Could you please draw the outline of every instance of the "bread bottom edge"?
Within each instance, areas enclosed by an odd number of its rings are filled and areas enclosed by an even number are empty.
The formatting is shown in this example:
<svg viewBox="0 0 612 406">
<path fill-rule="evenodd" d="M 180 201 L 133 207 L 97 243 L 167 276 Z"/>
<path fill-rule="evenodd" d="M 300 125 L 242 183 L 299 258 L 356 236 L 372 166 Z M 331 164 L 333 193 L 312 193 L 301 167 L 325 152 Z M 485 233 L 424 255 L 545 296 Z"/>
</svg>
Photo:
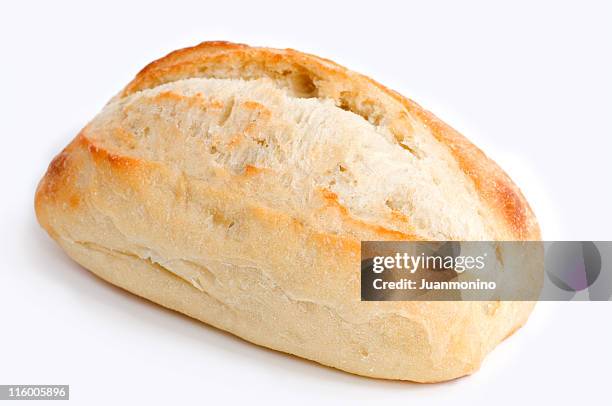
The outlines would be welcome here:
<svg viewBox="0 0 612 406">
<path fill-rule="evenodd" d="M 369 378 L 432 384 L 453 380 L 469 375 L 477 371 L 489 350 L 485 351 L 479 359 L 472 359 L 457 367 L 442 370 L 416 366 L 411 373 L 402 373 L 394 367 L 387 368 L 383 365 L 376 369 L 368 370 L 352 362 L 343 365 L 342 358 L 331 360 L 324 354 L 317 354 L 312 351 L 299 351 L 268 333 L 261 335 L 263 329 L 256 329 L 250 334 L 248 326 L 236 321 L 234 317 L 228 317 L 228 306 L 206 292 L 198 290 L 186 281 L 170 272 L 141 258 L 93 249 L 80 244 L 67 241 L 58 241 L 71 258 L 96 276 L 113 285 L 165 308 L 175 311 L 244 340 L 262 347 L 310 361 L 320 365 L 363 377 Z M 493 344 L 492 348 L 513 334 L 525 324 L 527 317 L 510 327 L 502 338 Z M 270 339 L 267 343 L 263 337 Z"/>
</svg>

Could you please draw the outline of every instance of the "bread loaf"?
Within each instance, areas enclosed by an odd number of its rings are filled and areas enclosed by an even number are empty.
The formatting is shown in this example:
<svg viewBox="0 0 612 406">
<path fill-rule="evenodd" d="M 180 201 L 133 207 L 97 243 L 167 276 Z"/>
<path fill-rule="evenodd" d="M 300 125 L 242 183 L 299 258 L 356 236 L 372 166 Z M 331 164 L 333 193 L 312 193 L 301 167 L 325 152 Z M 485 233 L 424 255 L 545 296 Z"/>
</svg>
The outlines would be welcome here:
<svg viewBox="0 0 612 406">
<path fill-rule="evenodd" d="M 412 101 L 366 77 L 321 58 L 291 50 L 257 48 L 223 42 L 208 42 L 174 52 L 146 66 L 52 161 L 37 190 L 35 204 L 38 221 L 73 259 L 101 278 L 145 298 L 232 333 L 251 342 L 349 372 L 370 377 L 427 382 L 445 381 L 474 372 L 491 349 L 526 321 L 534 303 L 525 302 L 360 302 L 360 240 L 539 240 L 538 223 L 523 196 L 505 173 L 464 137 Z"/>
</svg>

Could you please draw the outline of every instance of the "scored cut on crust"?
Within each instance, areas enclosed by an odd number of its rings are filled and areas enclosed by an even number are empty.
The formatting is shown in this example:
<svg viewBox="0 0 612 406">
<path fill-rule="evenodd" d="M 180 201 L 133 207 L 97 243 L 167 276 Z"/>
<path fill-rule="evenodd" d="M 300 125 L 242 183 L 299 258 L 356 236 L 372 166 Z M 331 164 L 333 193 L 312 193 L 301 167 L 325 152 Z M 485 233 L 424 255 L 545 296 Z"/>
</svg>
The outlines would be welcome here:
<svg viewBox="0 0 612 406">
<path fill-rule="evenodd" d="M 219 42 L 208 42 L 170 54 L 146 66 L 53 161 L 36 192 L 36 211 L 40 223 L 72 258 L 102 278 L 129 291 L 261 345 L 361 375 L 424 382 L 447 380 L 474 372 L 488 352 L 526 321 L 534 303 L 526 302 L 361 302 L 359 291 L 359 249 L 361 240 L 537 240 L 541 237 L 535 216 L 518 188 L 500 168 L 460 134 L 410 100 L 368 78 L 322 58 L 290 50 L 280 50 Z"/>
</svg>

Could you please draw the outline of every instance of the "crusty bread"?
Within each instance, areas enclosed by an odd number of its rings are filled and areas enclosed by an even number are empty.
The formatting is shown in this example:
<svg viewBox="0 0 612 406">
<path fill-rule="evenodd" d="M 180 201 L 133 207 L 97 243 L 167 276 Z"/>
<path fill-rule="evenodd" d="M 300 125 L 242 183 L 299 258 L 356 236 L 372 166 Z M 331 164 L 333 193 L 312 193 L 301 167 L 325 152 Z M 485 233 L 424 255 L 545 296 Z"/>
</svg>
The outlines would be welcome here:
<svg viewBox="0 0 612 406">
<path fill-rule="evenodd" d="M 210 42 L 171 53 L 145 67 L 51 163 L 37 190 L 35 206 L 39 222 L 72 258 L 105 280 L 141 296 L 232 333 L 254 343 L 364 376 L 425 382 L 448 380 L 474 372 L 489 351 L 525 322 L 534 304 L 527 302 L 360 302 L 360 240 L 539 240 L 538 223 L 524 198 L 506 174 L 465 138 L 413 102 L 363 76 L 321 58 L 291 50 L 256 48 L 222 42 Z"/>
</svg>

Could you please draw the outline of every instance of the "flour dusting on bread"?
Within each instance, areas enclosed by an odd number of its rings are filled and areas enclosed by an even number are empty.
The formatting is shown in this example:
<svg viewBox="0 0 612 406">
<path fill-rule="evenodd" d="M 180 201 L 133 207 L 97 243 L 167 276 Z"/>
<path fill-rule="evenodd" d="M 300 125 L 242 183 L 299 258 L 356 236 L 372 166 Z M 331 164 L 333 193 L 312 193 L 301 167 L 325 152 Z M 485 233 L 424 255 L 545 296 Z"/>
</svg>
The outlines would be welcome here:
<svg viewBox="0 0 612 406">
<path fill-rule="evenodd" d="M 174 52 L 146 67 L 100 112 L 51 163 L 36 192 L 35 207 L 39 222 L 72 258 L 100 277 L 133 293 L 259 344 L 353 373 L 380 378 L 438 382 L 474 372 L 489 351 L 526 321 L 534 303 L 505 301 L 492 307 L 486 302 L 360 302 L 360 242 L 366 240 L 510 240 L 540 239 L 537 221 L 521 193 L 504 172 L 464 137 L 410 100 L 361 75 L 319 57 L 292 51 L 213 42 Z"/>
<path fill-rule="evenodd" d="M 277 183 L 285 191 L 284 196 L 272 195 L 263 188 L 253 198 L 266 207 L 289 210 L 291 215 L 317 227 L 323 232 L 328 231 L 327 224 L 318 224 L 312 211 L 317 205 L 317 194 L 326 192 L 358 219 L 383 225 L 393 230 L 415 234 L 424 239 L 454 239 L 487 240 L 495 238 L 495 233 L 479 213 L 484 211 L 472 181 L 463 173 L 450 153 L 422 127 L 412 133 L 413 148 L 419 151 L 418 155 L 401 146 L 386 126 L 372 124 L 360 116 L 339 107 L 330 99 L 296 97 L 289 89 L 278 87 L 272 80 L 208 79 L 197 78 L 176 81 L 138 92 L 109 104 L 88 129 L 91 140 L 116 153 L 165 163 L 192 176 L 214 177 L 213 169 L 225 169 L 236 175 L 250 171 L 261 171 L 257 181 Z"/>
</svg>

